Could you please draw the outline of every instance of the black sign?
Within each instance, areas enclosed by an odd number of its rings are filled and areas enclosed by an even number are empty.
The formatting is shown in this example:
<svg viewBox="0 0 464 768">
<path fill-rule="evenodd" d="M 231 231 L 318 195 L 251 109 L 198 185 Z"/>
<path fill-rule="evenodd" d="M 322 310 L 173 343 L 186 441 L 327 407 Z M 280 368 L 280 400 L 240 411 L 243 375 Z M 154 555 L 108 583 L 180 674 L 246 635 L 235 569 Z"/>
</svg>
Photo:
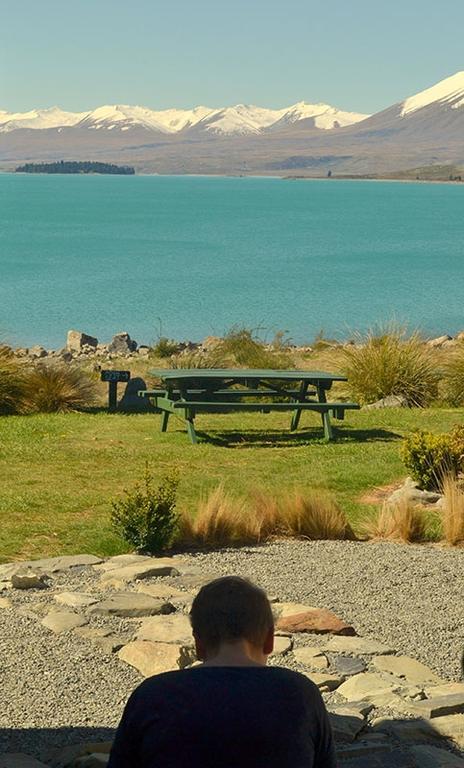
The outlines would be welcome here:
<svg viewBox="0 0 464 768">
<path fill-rule="evenodd" d="M 118 370 L 101 370 L 101 381 L 106 382 L 128 382 L 131 376 L 130 371 Z"/>
</svg>

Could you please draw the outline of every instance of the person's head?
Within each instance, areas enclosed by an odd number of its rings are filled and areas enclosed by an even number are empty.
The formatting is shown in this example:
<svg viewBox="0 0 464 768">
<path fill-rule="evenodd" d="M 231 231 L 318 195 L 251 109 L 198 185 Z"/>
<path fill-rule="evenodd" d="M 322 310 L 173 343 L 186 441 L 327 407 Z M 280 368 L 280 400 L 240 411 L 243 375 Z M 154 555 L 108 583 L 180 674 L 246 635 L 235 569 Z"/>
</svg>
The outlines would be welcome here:
<svg viewBox="0 0 464 768">
<path fill-rule="evenodd" d="M 247 654 L 264 663 L 273 649 L 274 621 L 271 606 L 265 592 L 247 580 L 236 576 L 229 576 L 216 579 L 202 587 L 193 601 L 190 613 L 193 634 L 195 639 L 198 659 L 205 661 L 214 658 L 226 647 L 240 644 L 250 650 Z"/>
</svg>

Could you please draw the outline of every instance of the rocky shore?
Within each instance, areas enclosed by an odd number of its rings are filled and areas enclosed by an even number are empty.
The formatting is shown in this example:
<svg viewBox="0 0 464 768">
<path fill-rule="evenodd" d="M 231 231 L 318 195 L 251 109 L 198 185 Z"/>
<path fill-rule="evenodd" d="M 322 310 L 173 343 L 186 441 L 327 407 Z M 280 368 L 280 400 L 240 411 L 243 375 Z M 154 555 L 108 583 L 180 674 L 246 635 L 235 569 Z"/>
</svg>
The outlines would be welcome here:
<svg viewBox="0 0 464 768">
<path fill-rule="evenodd" d="M 269 663 L 287 666 L 307 675 L 319 687 L 329 710 L 342 768 L 464 768 L 464 682 L 460 681 L 460 658 L 464 644 L 462 602 L 464 552 L 445 548 L 321 541 L 317 542 L 281 542 L 259 547 L 160 558 L 126 555 L 105 559 L 84 555 L 0 566 L 0 683 L 0 768 L 92 768 L 106 764 L 112 737 L 126 699 L 143 677 L 195 663 L 188 613 L 193 596 L 203 583 L 218 574 L 239 573 L 265 586 L 272 600 L 277 622 L 276 648 Z"/>
<path fill-rule="evenodd" d="M 102 358 L 108 360 L 124 357 L 130 358 L 147 357 L 154 347 L 144 343 L 138 344 L 127 331 L 117 332 L 108 343 L 101 343 L 97 337 L 75 330 L 69 330 L 67 334 L 66 343 L 63 347 L 56 349 L 47 349 L 39 344 L 31 347 L 17 347 L 14 351 L 17 356 L 34 360 L 45 358 L 57 358 L 67 362 L 77 359 Z M 309 354 L 321 348 L 330 349 L 340 349 L 347 346 L 352 346 L 357 343 L 352 340 L 339 341 L 331 339 L 318 339 L 311 345 L 295 345 L 290 343 L 285 345 L 285 349 L 296 354 Z M 201 341 L 168 341 L 175 349 L 175 354 L 189 353 L 196 352 L 200 353 L 209 351 L 222 341 L 221 337 L 209 336 Z M 446 334 L 423 341 L 430 349 L 449 349 L 455 347 L 464 342 L 464 330 L 453 336 Z M 265 344 L 266 348 L 273 349 L 272 344 Z"/>
</svg>

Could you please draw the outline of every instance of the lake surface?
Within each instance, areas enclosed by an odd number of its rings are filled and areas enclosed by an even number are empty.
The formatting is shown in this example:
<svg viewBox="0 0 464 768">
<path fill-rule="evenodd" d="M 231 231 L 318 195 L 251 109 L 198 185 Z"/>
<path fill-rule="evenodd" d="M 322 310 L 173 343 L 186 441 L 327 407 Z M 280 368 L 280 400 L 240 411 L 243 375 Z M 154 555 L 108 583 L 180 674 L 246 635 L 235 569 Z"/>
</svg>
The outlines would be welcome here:
<svg viewBox="0 0 464 768">
<path fill-rule="evenodd" d="M 234 324 L 259 328 L 269 339 L 277 329 L 287 330 L 295 342 L 309 342 L 321 328 L 328 336 L 347 337 L 353 329 L 362 329 L 395 318 L 434 335 L 464 329 L 464 185 L 322 180 L 308 181 L 255 178 L 67 176 L 0 174 L 0 338 L 16 345 L 64 346 L 68 328 L 83 330 L 106 342 L 117 331 L 126 330 L 140 343 L 151 343 L 160 333 L 178 339 L 199 340 L 209 334 L 220 335 Z"/>
</svg>

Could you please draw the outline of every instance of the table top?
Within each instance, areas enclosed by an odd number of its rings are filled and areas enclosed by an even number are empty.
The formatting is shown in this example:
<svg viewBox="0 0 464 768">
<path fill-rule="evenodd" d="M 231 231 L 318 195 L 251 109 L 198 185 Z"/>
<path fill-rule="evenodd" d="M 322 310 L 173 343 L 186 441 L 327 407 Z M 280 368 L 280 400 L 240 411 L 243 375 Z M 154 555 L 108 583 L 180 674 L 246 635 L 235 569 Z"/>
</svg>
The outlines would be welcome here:
<svg viewBox="0 0 464 768">
<path fill-rule="evenodd" d="M 346 377 L 342 375 L 321 371 L 295 370 L 251 369 L 204 369 L 200 368 L 184 369 L 153 369 L 149 371 L 150 375 L 167 381 L 192 380 L 218 380 L 231 379 L 239 381 L 248 380 L 281 380 L 314 382 L 315 381 L 347 381 Z"/>
</svg>

